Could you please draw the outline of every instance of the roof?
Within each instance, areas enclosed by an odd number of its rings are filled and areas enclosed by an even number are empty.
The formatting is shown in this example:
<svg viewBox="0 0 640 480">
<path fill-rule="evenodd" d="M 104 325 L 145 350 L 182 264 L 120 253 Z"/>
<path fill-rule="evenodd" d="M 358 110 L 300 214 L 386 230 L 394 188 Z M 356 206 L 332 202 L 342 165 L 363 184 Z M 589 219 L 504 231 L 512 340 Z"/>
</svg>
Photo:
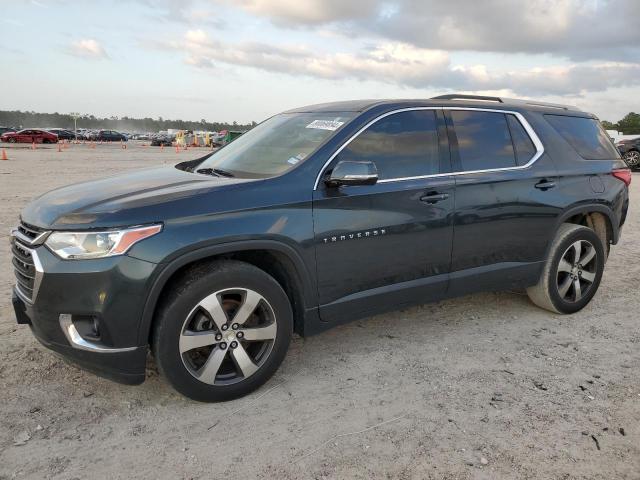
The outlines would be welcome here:
<svg viewBox="0 0 640 480">
<path fill-rule="evenodd" d="M 287 113 L 318 112 L 362 112 L 376 106 L 387 105 L 391 108 L 400 108 L 420 106 L 434 106 L 487 108 L 505 110 L 536 110 L 545 113 L 579 114 L 588 115 L 574 106 L 557 104 L 532 100 L 485 96 L 458 94 L 450 94 L 433 97 L 429 99 L 377 99 L 342 101 L 305 106 L 287 111 Z"/>
</svg>

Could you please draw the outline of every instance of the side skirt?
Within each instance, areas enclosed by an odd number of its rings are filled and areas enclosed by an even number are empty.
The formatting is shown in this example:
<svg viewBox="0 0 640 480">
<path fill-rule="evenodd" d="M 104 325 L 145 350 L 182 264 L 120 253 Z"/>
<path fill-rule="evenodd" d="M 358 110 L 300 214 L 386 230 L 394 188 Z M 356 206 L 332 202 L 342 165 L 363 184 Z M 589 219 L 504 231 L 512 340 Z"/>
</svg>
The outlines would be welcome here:
<svg viewBox="0 0 640 480">
<path fill-rule="evenodd" d="M 413 280 L 376 288 L 352 294 L 328 304 L 322 305 L 317 309 L 309 309 L 305 313 L 303 337 L 323 332 L 335 326 L 348 323 L 354 320 L 408 307 L 479 292 L 496 291 L 527 287 L 537 283 L 545 261 L 539 262 L 506 262 Z"/>
</svg>

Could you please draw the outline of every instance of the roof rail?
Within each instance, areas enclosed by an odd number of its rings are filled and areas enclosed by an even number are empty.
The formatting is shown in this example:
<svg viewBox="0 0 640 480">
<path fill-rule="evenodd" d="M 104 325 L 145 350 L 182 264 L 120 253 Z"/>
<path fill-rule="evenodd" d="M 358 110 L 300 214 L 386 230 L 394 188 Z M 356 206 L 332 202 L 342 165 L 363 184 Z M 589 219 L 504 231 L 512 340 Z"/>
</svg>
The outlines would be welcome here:
<svg viewBox="0 0 640 480">
<path fill-rule="evenodd" d="M 447 94 L 433 97 L 430 99 L 443 100 L 470 100 L 489 101 L 501 103 L 507 103 L 550 108 L 565 110 L 581 111 L 578 107 L 570 105 L 566 105 L 546 102 L 518 99 L 505 98 L 490 96 L 473 95 L 463 94 Z"/>
<path fill-rule="evenodd" d="M 486 96 L 475 95 L 461 94 L 447 94 L 433 97 L 430 99 L 447 100 L 472 100 L 491 101 L 496 102 L 503 103 L 503 101 L 500 97 Z"/>
<path fill-rule="evenodd" d="M 578 107 L 569 105 L 558 104 L 546 102 L 530 101 L 521 101 L 525 104 L 531 106 L 536 106 L 566 110 L 580 110 Z"/>
</svg>

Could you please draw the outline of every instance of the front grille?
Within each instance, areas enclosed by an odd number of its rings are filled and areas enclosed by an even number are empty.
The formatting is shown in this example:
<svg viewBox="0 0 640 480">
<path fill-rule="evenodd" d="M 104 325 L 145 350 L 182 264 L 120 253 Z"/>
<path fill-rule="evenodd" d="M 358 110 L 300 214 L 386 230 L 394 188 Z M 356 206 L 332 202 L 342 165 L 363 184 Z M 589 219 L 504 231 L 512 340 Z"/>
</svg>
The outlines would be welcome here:
<svg viewBox="0 0 640 480">
<path fill-rule="evenodd" d="M 13 256 L 12 262 L 14 269 L 14 274 L 16 278 L 18 288 L 22 294 L 30 300 L 34 299 L 33 298 L 36 274 L 36 270 L 31 250 L 23 245 L 14 238 L 12 242 L 11 248 Z"/>
<path fill-rule="evenodd" d="M 17 230 L 32 241 L 38 237 L 42 232 L 42 230 L 36 227 L 21 222 L 21 223 L 17 228 Z"/>
<path fill-rule="evenodd" d="M 20 294 L 28 300 L 33 301 L 37 293 L 42 276 L 42 269 L 37 254 L 34 249 L 43 243 L 49 232 L 27 224 L 23 222 L 12 232 L 11 245 L 11 250 L 13 255 L 12 262 L 16 279 L 16 287 Z"/>
</svg>

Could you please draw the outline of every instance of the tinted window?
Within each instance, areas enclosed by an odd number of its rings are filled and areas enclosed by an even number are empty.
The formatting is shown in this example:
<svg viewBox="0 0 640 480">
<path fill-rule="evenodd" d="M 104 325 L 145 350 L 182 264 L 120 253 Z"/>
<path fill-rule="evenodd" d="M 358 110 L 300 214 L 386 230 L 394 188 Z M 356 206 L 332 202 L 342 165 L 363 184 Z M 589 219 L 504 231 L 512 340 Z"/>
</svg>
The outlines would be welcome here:
<svg viewBox="0 0 640 480">
<path fill-rule="evenodd" d="M 619 158 L 619 154 L 606 133 L 597 120 L 588 118 L 554 115 L 545 115 L 546 118 L 558 132 L 583 158 L 596 160 L 603 159 L 610 159 Z"/>
<path fill-rule="evenodd" d="M 457 138 L 459 155 L 463 171 L 469 171 L 512 167 L 516 166 L 514 151 L 510 133 L 505 116 L 501 113 L 474 111 L 451 110 L 450 113 Z"/>
<path fill-rule="evenodd" d="M 509 126 L 516 155 L 516 160 L 518 165 L 525 165 L 532 159 L 536 152 L 536 149 L 531 139 L 518 119 L 513 115 L 510 114 L 506 115 Z"/>
<path fill-rule="evenodd" d="M 435 112 L 431 110 L 416 110 L 389 115 L 375 123 L 362 133 L 347 146 L 342 151 L 338 157 L 342 160 L 363 160 L 375 162 L 380 179 L 388 179 L 426 175 L 439 173 L 439 159 L 437 129 Z"/>
</svg>

